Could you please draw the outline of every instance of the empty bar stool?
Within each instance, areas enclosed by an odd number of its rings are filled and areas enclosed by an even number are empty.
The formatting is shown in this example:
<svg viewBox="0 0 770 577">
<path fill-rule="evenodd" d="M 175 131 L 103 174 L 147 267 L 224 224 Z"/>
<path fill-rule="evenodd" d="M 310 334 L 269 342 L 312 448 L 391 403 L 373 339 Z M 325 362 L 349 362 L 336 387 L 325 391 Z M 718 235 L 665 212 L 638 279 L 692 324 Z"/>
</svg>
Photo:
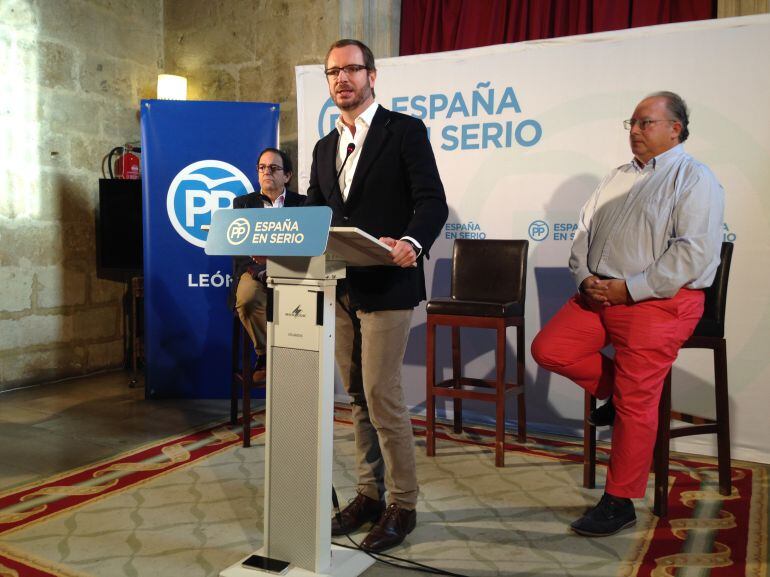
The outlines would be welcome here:
<svg viewBox="0 0 770 577">
<path fill-rule="evenodd" d="M 518 442 L 526 441 L 526 413 L 524 389 L 524 313 L 526 288 L 528 240 L 466 240 L 455 240 L 453 249 L 450 297 L 432 299 L 427 306 L 427 424 L 426 443 L 428 456 L 435 456 L 435 397 L 451 397 L 454 401 L 454 432 L 462 433 L 462 399 L 473 399 L 495 403 L 495 464 L 500 467 L 504 465 L 505 405 L 507 393 L 514 392 L 517 397 L 518 419 Z M 464 377 L 461 373 L 460 331 L 462 327 L 484 328 L 496 330 L 496 378 L 492 380 Z M 435 332 L 438 325 L 451 327 L 453 378 L 435 383 Z M 506 333 L 509 326 L 516 326 L 516 351 L 517 379 L 515 383 L 505 383 L 506 361 Z M 486 388 L 493 391 L 478 390 Z"/>
<path fill-rule="evenodd" d="M 251 422 L 251 388 L 263 388 L 267 385 L 264 378 L 255 382 L 253 378 L 252 357 L 253 345 L 237 314 L 233 313 L 232 330 L 232 369 L 230 405 L 230 421 L 233 426 L 237 423 L 238 411 L 238 397 L 242 398 L 242 405 L 243 447 L 250 447 Z"/>
</svg>

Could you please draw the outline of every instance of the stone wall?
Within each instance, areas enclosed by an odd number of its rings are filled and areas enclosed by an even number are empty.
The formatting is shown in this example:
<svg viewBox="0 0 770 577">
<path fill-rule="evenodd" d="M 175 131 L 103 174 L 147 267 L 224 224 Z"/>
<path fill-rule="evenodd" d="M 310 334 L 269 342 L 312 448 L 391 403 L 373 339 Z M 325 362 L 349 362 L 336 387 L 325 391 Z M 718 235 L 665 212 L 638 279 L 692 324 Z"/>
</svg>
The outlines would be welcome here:
<svg viewBox="0 0 770 577">
<path fill-rule="evenodd" d="M 329 45 L 340 36 L 339 0 L 223 0 L 216 2 L 208 0 L 164 0 L 165 72 L 188 77 L 188 98 L 198 100 L 222 100 L 278 102 L 281 110 L 280 131 L 281 146 L 289 151 L 296 164 L 297 136 L 295 66 L 322 62 Z"/>
<path fill-rule="evenodd" d="M 770 12 L 770 0 L 718 0 L 718 5 L 717 10 L 719 18 L 744 16 L 749 15 L 761 14 Z"/>
<path fill-rule="evenodd" d="M 322 62 L 329 43 L 342 36 L 357 36 L 371 45 L 377 57 L 390 55 L 397 44 L 398 0 L 58 0 L 1 0 L 0 5 L 0 65 L 5 79 L 0 85 L 0 339 L 0 390 L 120 366 L 123 360 L 122 300 L 126 285 L 96 279 L 94 220 L 102 158 L 112 147 L 139 139 L 139 99 L 155 97 L 155 77 L 160 71 L 188 76 L 190 99 L 279 102 L 281 106 L 281 144 L 296 158 L 297 146 L 295 65 Z"/>
<path fill-rule="evenodd" d="M 162 62 L 162 0 L 3 0 L 0 4 L 0 67 L 4 76 L 0 96 L 0 284 L 0 390 L 26 384 L 92 372 L 121 365 L 123 358 L 122 300 L 126 285 L 95 278 L 95 215 L 101 159 L 112 147 L 139 139 L 139 98 L 155 97 L 155 79 Z"/>
</svg>

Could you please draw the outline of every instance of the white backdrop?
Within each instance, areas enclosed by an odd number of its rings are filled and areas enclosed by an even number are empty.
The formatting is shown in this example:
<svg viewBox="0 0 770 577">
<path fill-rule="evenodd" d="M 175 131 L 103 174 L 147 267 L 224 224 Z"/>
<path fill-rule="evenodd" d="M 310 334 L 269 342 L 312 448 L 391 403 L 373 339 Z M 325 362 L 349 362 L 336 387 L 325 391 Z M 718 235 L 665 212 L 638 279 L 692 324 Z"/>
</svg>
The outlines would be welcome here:
<svg viewBox="0 0 770 577">
<path fill-rule="evenodd" d="M 452 238 L 528 238 L 530 242 L 527 306 L 527 401 L 530 429 L 577 434 L 582 422 L 582 390 L 570 382 L 538 369 L 529 353 L 529 344 L 539 328 L 574 290 L 566 267 L 573 229 L 581 206 L 605 173 L 632 158 L 622 123 L 647 93 L 669 89 L 683 95 L 691 109 L 691 135 L 684 147 L 713 170 L 726 190 L 725 238 L 736 243 L 729 291 L 727 332 L 734 457 L 770 463 L 770 293 L 768 286 L 770 263 L 770 83 L 765 56 L 770 53 L 770 15 L 637 29 L 436 54 L 377 60 L 376 100 L 386 107 L 422 118 L 428 127 L 450 207 L 450 217 L 427 262 L 429 296 L 448 295 Z M 329 98 L 321 65 L 296 67 L 299 125 L 299 189 L 307 189 L 313 145 L 331 129 L 337 111 Z M 682 351 L 674 372 L 674 407 L 713 416 L 713 372 L 708 351 Z M 408 402 L 415 411 L 424 410 L 425 392 L 425 306 L 416 310 L 403 376 Z M 468 332 L 463 341 L 466 374 L 493 375 L 493 336 L 480 332 Z M 714 454 L 716 444 L 709 436 L 679 440 L 677 449 Z M 469 405 L 471 419 L 489 420 L 493 414 L 486 404 Z M 448 336 L 440 333 L 441 365 L 449 376 Z M 513 398 L 507 414 L 515 415 Z"/>
</svg>

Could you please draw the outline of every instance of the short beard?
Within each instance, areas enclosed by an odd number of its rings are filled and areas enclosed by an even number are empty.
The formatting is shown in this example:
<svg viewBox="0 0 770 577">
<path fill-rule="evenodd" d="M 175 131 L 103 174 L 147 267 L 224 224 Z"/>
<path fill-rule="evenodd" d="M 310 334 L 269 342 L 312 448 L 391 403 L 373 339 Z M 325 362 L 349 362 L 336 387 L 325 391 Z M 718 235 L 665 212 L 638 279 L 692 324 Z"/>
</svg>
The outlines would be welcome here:
<svg viewBox="0 0 770 577">
<path fill-rule="evenodd" d="M 355 109 L 358 107 L 372 95 L 371 87 L 367 86 L 369 92 L 362 92 L 359 97 L 358 95 L 352 100 L 347 104 L 341 107 L 335 100 L 335 105 L 337 105 L 338 109 L 346 111 Z"/>
</svg>

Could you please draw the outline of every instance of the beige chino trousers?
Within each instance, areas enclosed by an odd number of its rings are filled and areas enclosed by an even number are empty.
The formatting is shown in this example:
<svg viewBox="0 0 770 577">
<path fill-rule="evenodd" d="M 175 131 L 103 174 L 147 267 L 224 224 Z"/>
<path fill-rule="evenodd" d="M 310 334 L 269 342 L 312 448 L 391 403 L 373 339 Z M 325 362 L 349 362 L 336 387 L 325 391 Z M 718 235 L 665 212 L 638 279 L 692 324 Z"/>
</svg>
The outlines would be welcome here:
<svg viewBox="0 0 770 577">
<path fill-rule="evenodd" d="M 401 378 L 401 369 L 409 333 L 412 309 L 364 312 L 351 307 L 347 293 L 343 292 L 338 296 L 336 310 L 336 360 L 346 392 L 352 397 L 352 412 L 356 450 L 356 462 L 359 493 L 374 499 L 381 499 L 386 489 L 388 504 L 394 503 L 406 509 L 415 509 L 418 495 L 414 442 L 410 418 L 404 399 Z"/>
<path fill-rule="evenodd" d="M 266 351 L 266 311 L 267 295 L 265 285 L 259 281 L 254 279 L 248 271 L 241 275 L 236 291 L 236 311 L 255 348 L 257 354 L 264 355 Z"/>
</svg>

